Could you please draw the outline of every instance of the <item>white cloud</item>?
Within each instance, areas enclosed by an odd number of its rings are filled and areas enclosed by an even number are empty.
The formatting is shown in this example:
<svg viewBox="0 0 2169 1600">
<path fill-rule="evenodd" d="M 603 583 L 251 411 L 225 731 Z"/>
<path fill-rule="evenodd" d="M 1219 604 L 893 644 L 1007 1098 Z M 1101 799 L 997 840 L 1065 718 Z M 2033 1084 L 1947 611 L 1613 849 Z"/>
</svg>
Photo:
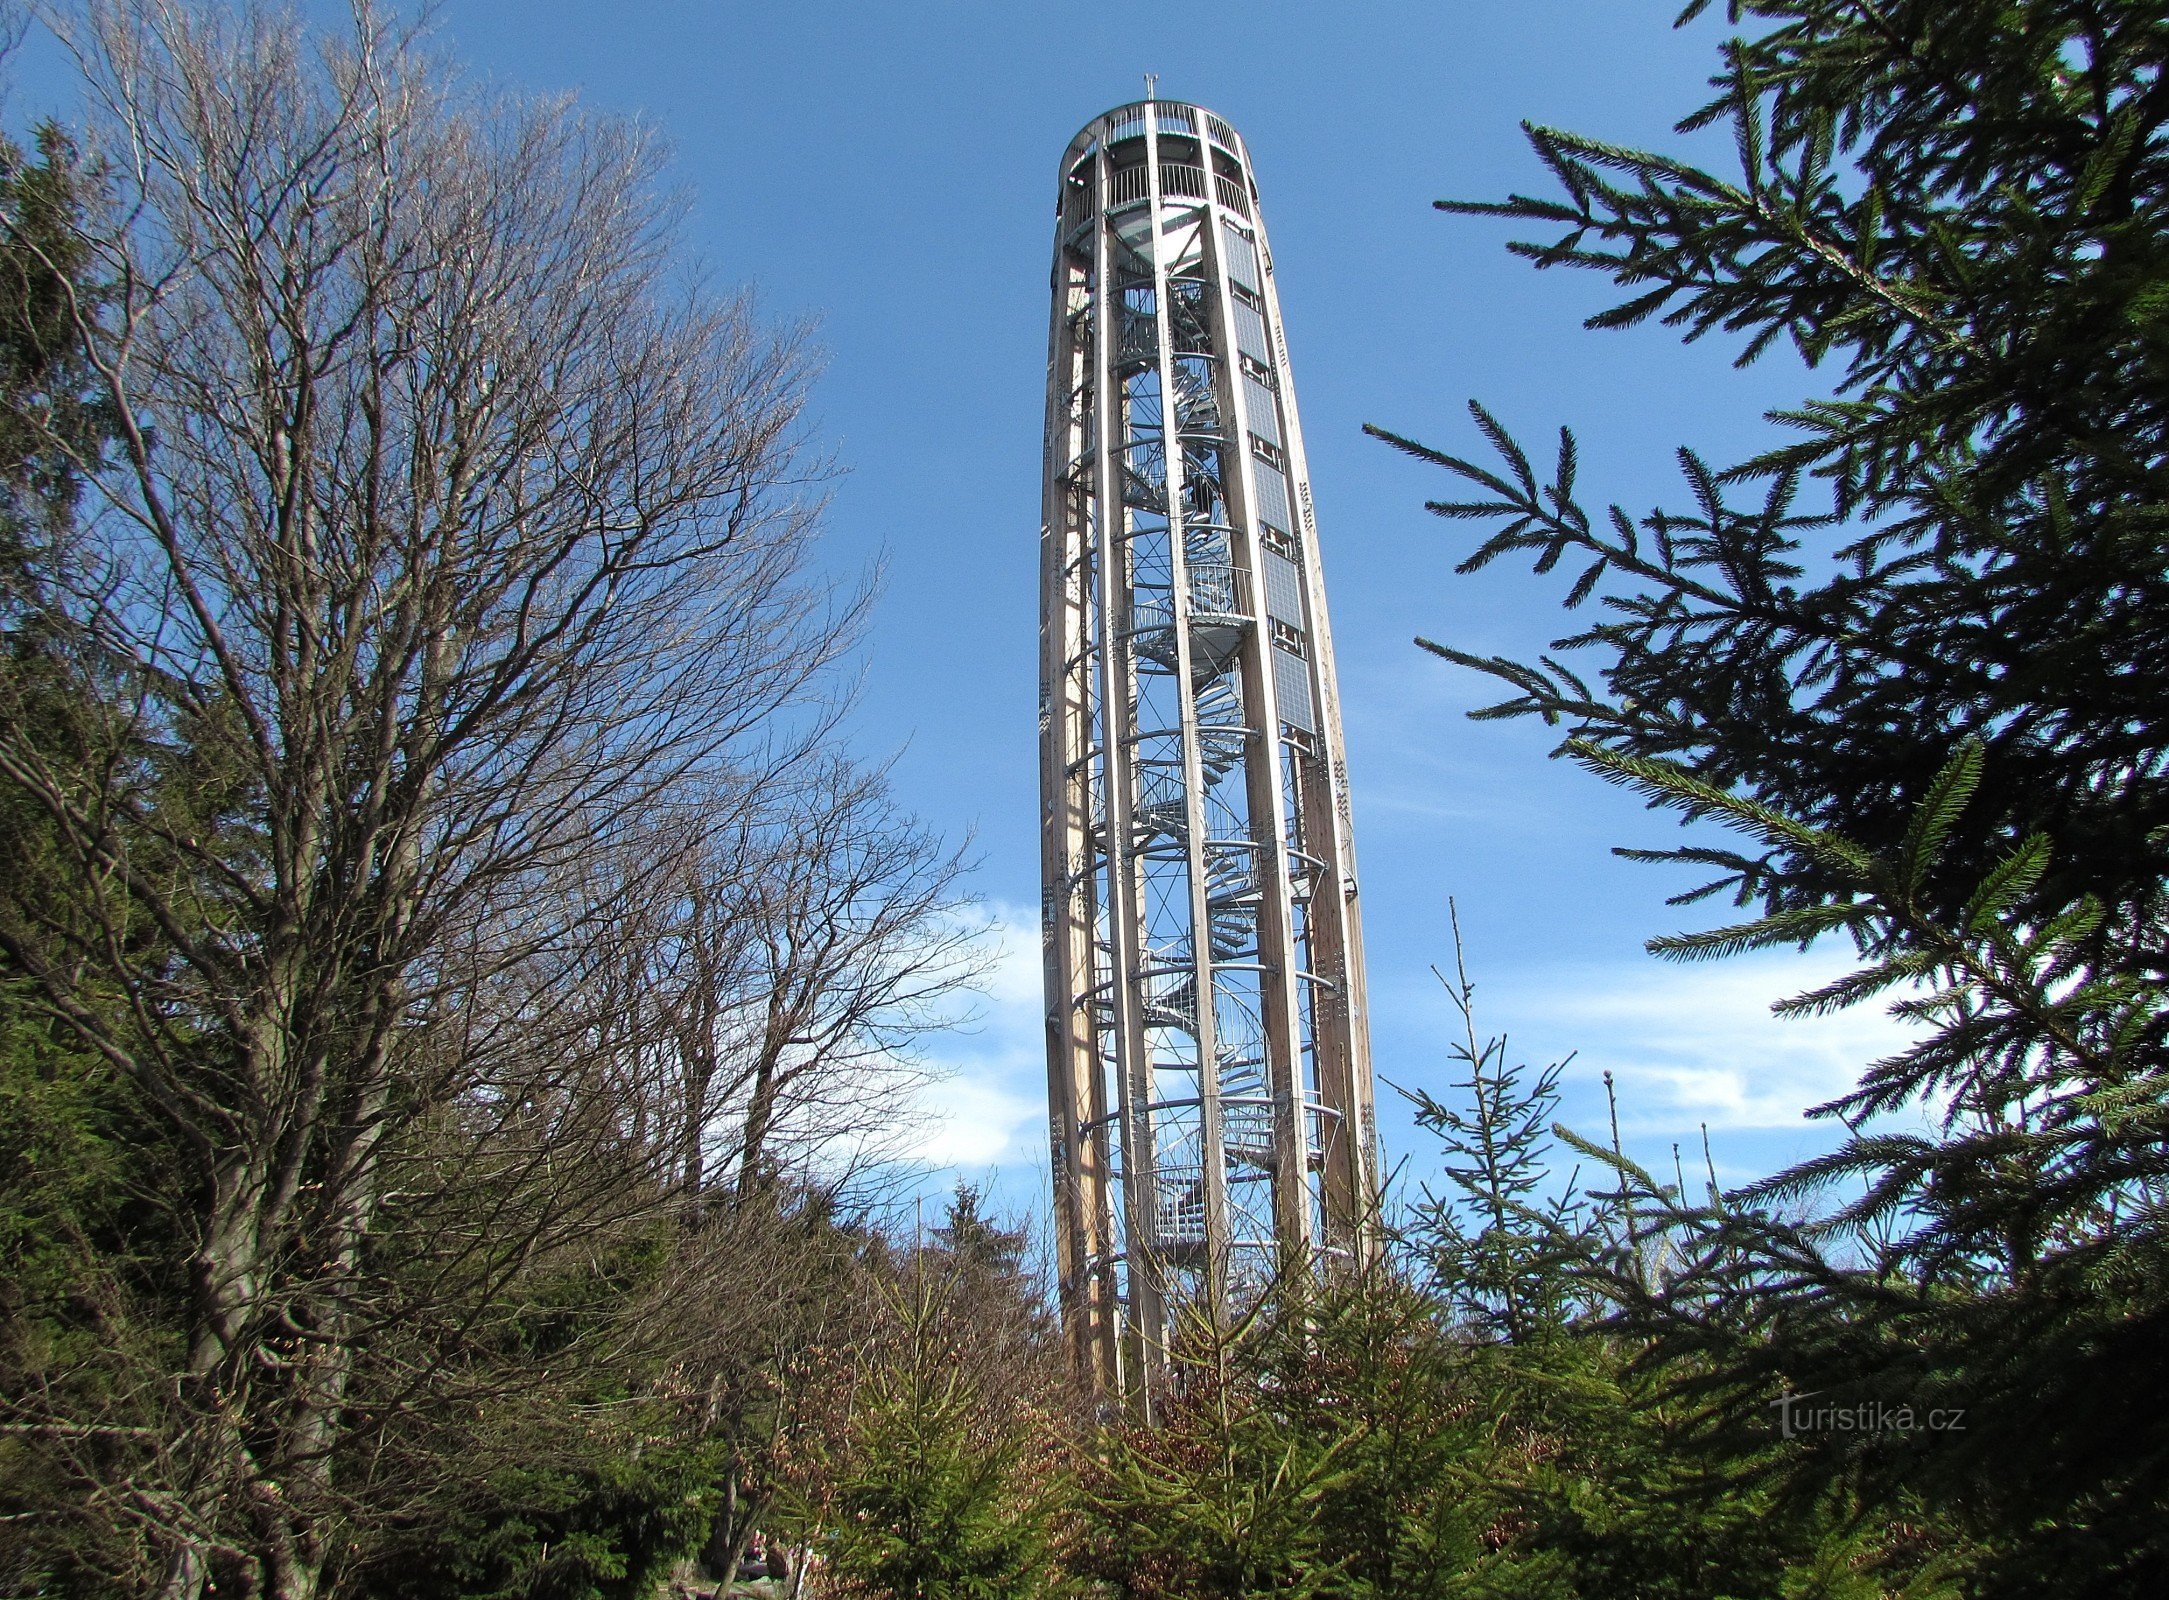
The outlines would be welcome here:
<svg viewBox="0 0 2169 1600">
<path fill-rule="evenodd" d="M 899 1159 L 936 1168 L 983 1167 L 1044 1161 L 1045 1083 L 1042 971 L 1035 911 L 997 902 L 989 907 L 980 936 L 991 960 L 973 1020 L 934 1039 L 927 1064 L 936 1076 L 919 1090 L 909 1129 L 893 1148 Z"/>
<path fill-rule="evenodd" d="M 905 1151 L 905 1158 L 939 1168 L 993 1166 L 1023 1155 L 1045 1121 L 1044 1096 L 1027 1095 L 999 1078 L 958 1076 L 931 1083 L 921 1094 L 918 1110 L 922 1124 Z"/>
<path fill-rule="evenodd" d="M 1511 1029 L 1523 1043 L 1577 1055 L 1568 1075 L 1584 1088 L 1611 1069 L 1619 1090 L 1623 1126 L 1646 1132 L 1678 1132 L 1706 1122 L 1714 1129 L 1798 1129 L 1805 1109 L 1837 1098 L 1856 1083 L 1867 1063 L 1904 1047 L 1912 1033 L 1875 1003 L 1827 1017 L 1788 1019 L 1771 1015 L 1771 1003 L 1829 981 L 1853 966 L 1840 949 L 1737 959 L 1714 965 L 1672 966 L 1649 958 L 1629 965 L 1561 967 L 1521 977 L 1484 998 L 1494 1004 L 1488 1025 Z"/>
<path fill-rule="evenodd" d="M 1772 1002 L 1827 981 L 1850 967 L 1844 952 L 1833 948 L 1800 955 L 1767 954 L 1710 965 L 1676 966 L 1645 957 L 1606 963 L 1559 963 L 1481 985 L 1478 1028 L 1509 1033 L 1514 1059 L 1543 1061 L 1574 1053 L 1566 1078 L 1566 1120 L 1587 1129 L 1602 1115 L 1601 1073 L 1610 1069 L 1617 1084 L 1623 1130 L 1631 1137 L 1691 1138 L 1703 1122 L 1716 1132 L 1805 1131 L 1802 1112 L 1849 1090 L 1870 1061 L 1903 1047 L 1910 1035 L 1876 1004 L 1822 1019 L 1779 1019 L 1769 1013 Z M 1045 1079 L 1042 983 L 1036 909 L 997 903 L 983 925 L 991 962 L 972 1023 L 929 1041 L 932 1078 L 916 1092 L 914 1113 L 885 1145 L 885 1155 L 937 1171 L 965 1170 L 976 1181 L 991 1170 L 1008 1168 L 1019 1183 L 1045 1167 Z M 1442 994 L 1430 988 L 1374 993 L 1374 1012 L 1403 1042 L 1396 1059 L 1438 1060 L 1437 1041 L 1451 1020 Z M 1381 1073 L 1401 1076 L 1382 1053 Z"/>
</svg>

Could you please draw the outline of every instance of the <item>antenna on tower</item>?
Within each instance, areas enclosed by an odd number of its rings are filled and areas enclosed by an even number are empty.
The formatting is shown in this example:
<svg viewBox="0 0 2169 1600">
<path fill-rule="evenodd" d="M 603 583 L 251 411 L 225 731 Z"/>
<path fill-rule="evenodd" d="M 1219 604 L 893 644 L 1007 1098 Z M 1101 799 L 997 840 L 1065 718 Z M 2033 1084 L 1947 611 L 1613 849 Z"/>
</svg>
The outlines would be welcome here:
<svg viewBox="0 0 2169 1600">
<path fill-rule="evenodd" d="M 1157 74 L 1148 72 L 1143 75 L 1146 87 L 1146 99 L 1150 101 L 1156 98 Z"/>
</svg>

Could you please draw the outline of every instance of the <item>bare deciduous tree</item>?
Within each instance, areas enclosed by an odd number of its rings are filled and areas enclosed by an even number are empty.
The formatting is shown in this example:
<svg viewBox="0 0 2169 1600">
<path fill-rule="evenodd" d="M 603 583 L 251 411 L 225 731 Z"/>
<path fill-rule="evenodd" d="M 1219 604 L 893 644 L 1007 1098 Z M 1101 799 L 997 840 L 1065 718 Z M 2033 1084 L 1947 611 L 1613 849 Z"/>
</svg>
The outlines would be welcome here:
<svg viewBox="0 0 2169 1600">
<path fill-rule="evenodd" d="M 0 925 L 0 946 L 82 1041 L 158 1109 L 196 1176 L 181 1224 L 191 1248 L 183 1349 L 126 1481 L 93 1486 L 155 1556 L 158 1593 L 192 1597 L 219 1571 L 291 1600 L 320 1591 L 343 1507 L 337 1467 L 359 1428 L 382 1430 L 396 1390 L 356 1410 L 357 1347 L 402 1307 L 372 1242 L 384 1228 L 464 1227 L 478 1243 L 433 1259 L 481 1309 L 513 1251 L 607 1212 L 653 1176 L 651 1154 L 609 1077 L 632 1058 L 607 1039 L 609 983 L 593 940 L 647 880 L 629 851 L 706 783 L 755 783 L 776 718 L 818 688 L 854 617 L 806 573 L 820 472 L 800 440 L 805 351 L 737 301 L 682 287 L 653 149 L 636 131 L 561 107 L 479 99 L 363 10 L 344 42 L 311 38 L 287 21 L 164 0 L 116 0 L 56 16 L 94 91 L 89 146 L 109 187 L 89 246 L 111 303 L 80 307 L 76 327 L 121 440 L 113 460 L 82 463 L 94 487 L 81 538 L 51 575 L 102 699 L 124 689 L 132 747 L 186 751 L 180 767 L 88 749 L 72 760 L 0 717 L 0 775 L 42 811 L 87 886 L 85 905 Z M 849 1051 L 879 1037 L 874 1023 L 808 1000 L 779 1021 L 781 1046 Z M 782 1092 L 798 1058 L 773 1052 L 751 1068 L 747 1116 Z M 583 870 L 615 853 L 611 893 L 580 891 Z M 948 871 L 921 850 L 910 869 L 938 900 Z M 885 1006 L 908 1000 L 909 966 L 875 978 Z M 119 999 L 87 1002 L 86 973 Z"/>
<path fill-rule="evenodd" d="M 800 1168 L 820 1154 L 840 1155 L 875 1132 L 855 1110 L 877 1084 L 894 1093 L 912 1085 L 914 1041 L 957 1021 L 949 1003 L 984 972 L 985 950 L 958 888 L 964 859 L 897 808 L 883 774 L 832 757 L 815 764 L 778 806 L 742 814 L 728 828 L 707 830 L 689 864 L 682 946 L 690 981 L 674 986 L 670 1001 L 697 1149 L 687 1158 L 687 1184 L 696 1188 L 716 1153 L 734 1165 L 736 1194 L 748 1198 L 775 1167 Z"/>
</svg>

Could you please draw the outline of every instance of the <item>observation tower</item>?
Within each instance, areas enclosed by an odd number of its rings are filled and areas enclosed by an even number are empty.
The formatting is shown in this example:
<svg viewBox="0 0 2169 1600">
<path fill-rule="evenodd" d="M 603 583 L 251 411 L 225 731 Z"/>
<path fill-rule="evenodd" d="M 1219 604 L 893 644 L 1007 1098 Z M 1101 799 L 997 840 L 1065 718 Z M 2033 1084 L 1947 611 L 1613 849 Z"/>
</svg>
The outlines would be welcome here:
<svg viewBox="0 0 2169 1600">
<path fill-rule="evenodd" d="M 1078 1370 L 1099 1390 L 1150 1408 L 1183 1307 L 1237 1307 L 1275 1276 L 1372 1248 L 1377 1178 L 1359 914 L 1340 715 L 1312 502 L 1271 261 L 1247 149 L 1229 124 L 1201 107 L 1157 98 L 1108 111 L 1076 135 L 1061 160 L 1054 253 L 1042 523 L 1041 728 L 1045 987 L 1058 1265 L 1065 1329 Z"/>
</svg>

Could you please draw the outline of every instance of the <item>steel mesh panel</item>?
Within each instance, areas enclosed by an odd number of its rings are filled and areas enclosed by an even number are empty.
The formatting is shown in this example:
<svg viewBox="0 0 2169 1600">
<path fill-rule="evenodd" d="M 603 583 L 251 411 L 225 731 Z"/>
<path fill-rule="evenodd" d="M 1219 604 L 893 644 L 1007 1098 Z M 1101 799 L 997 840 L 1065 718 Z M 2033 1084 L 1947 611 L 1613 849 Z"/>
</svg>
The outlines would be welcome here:
<svg viewBox="0 0 2169 1600">
<path fill-rule="evenodd" d="M 1290 533 L 1294 527 L 1286 478 L 1280 471 L 1266 462 L 1254 460 L 1252 464 L 1256 513 L 1260 520 L 1285 534 Z"/>
<path fill-rule="evenodd" d="M 1254 242 L 1230 226 L 1223 235 L 1224 246 L 1223 252 L 1229 276 L 1233 282 L 1255 293 L 1262 293 L 1262 278 L 1258 256 Z"/>
<path fill-rule="evenodd" d="M 1273 674 L 1281 721 L 1314 735 L 1318 730 L 1311 693 L 1308 663 L 1286 650 L 1277 646 L 1272 649 Z"/>
<path fill-rule="evenodd" d="M 1306 626 L 1301 570 L 1295 563 L 1276 552 L 1267 551 L 1262 554 L 1268 616 L 1299 631 Z"/>
<path fill-rule="evenodd" d="M 1248 372 L 1243 375 L 1244 393 L 1250 431 L 1278 449 L 1282 441 L 1278 417 L 1278 407 L 1273 392 Z"/>
</svg>

